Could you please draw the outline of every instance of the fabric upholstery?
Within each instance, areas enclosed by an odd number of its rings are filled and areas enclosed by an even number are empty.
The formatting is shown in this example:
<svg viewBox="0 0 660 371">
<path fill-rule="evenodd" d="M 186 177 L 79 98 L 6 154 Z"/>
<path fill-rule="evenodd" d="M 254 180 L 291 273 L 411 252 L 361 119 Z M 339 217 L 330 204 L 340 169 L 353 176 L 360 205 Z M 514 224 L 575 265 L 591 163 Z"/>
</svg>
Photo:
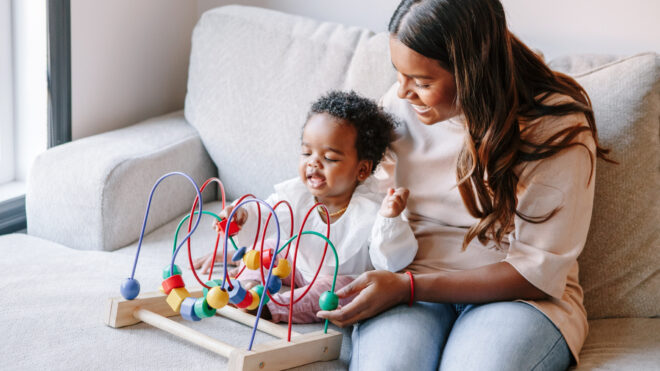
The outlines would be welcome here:
<svg viewBox="0 0 660 371">
<path fill-rule="evenodd" d="M 249 191 L 262 199 L 272 192 L 272 185 L 294 176 L 299 152 L 301 130 L 312 102 L 330 89 L 354 88 L 374 98 L 381 96 L 393 80 L 393 72 L 388 59 L 382 59 L 388 52 L 382 37 L 372 41 L 374 34 L 369 30 L 330 23 L 325 23 L 264 9 L 229 6 L 209 11 L 204 14 L 194 30 L 185 109 L 186 119 L 198 130 L 208 152 L 218 167 L 219 176 L 225 183 L 229 198 L 235 198 Z M 369 71 L 369 63 L 378 60 L 373 71 Z M 386 73 L 384 80 L 375 73 Z"/>
<path fill-rule="evenodd" d="M 592 101 L 601 146 L 611 149 L 610 157 L 620 163 L 614 166 L 599 159 L 597 166 L 595 200 L 589 236 L 583 252 L 579 259 L 581 283 L 585 293 L 585 305 L 590 319 L 613 317 L 643 317 L 660 316 L 660 67 L 660 57 L 654 53 L 644 53 L 589 69 L 594 62 L 607 57 L 565 58 L 550 66 L 559 68 L 566 67 L 585 89 Z"/>
<path fill-rule="evenodd" d="M 143 219 L 147 203 L 147 197 L 156 180 L 163 174 L 173 171 L 182 171 L 189 174 L 198 184 L 216 173 L 215 167 L 208 156 L 194 128 L 187 124 L 181 112 L 152 119 L 137 125 L 71 142 L 51 149 L 38 157 L 30 172 L 26 201 L 29 234 L 40 237 L 78 249 L 91 250 L 113 250 L 126 245 L 139 237 L 141 224 L 134 221 Z M 190 208 L 196 194 L 191 184 L 182 177 L 171 177 L 162 182 L 155 194 L 147 228 L 147 233 Z M 213 197 L 213 191 L 208 191 L 204 196 Z"/>
</svg>

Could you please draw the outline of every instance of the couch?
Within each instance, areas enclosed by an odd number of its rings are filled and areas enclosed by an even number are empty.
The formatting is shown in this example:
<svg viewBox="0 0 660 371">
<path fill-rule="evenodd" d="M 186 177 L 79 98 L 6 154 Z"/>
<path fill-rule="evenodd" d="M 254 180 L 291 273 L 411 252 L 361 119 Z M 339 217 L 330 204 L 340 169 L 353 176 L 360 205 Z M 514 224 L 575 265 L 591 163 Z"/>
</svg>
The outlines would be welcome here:
<svg viewBox="0 0 660 371">
<path fill-rule="evenodd" d="M 206 11 L 194 29 L 185 109 L 127 127 L 52 148 L 37 158 L 29 177 L 26 202 L 28 233 L 0 236 L 0 271 L 5 272 L 2 287 L 0 358 L 4 369 L 192 369 L 227 367 L 225 359 L 143 323 L 117 330 L 104 325 L 108 298 L 118 296 L 120 282 L 130 274 L 149 191 L 158 177 L 173 170 L 190 174 L 200 186 L 204 180 L 217 175 L 224 183 L 230 201 L 248 192 L 263 198 L 270 193 L 272 184 L 295 175 L 300 129 L 311 101 L 330 88 L 351 89 L 376 100 L 396 79 L 388 57 L 387 34 L 256 8 L 231 6 Z M 611 149 L 618 166 L 598 161 L 594 212 L 587 244 L 579 259 L 590 331 L 576 370 L 660 370 L 660 57 L 652 52 L 625 57 L 605 55 L 574 55 L 547 61 L 552 68 L 572 74 L 587 90 L 592 100 L 602 145 Z M 169 177 L 155 193 L 136 275 L 144 292 L 157 291 L 162 269 L 170 259 L 175 227 L 189 209 L 196 193 L 185 179 Z M 247 345 L 249 328 L 218 317 L 190 324 L 192 328 L 238 346 Z M 208 219 L 203 219 L 192 240 L 194 257 L 211 250 L 216 236 Z M 339 360 L 303 366 L 301 370 L 345 370 L 350 356 L 350 331 L 346 329 Z M 204 191 L 205 210 L 220 211 L 217 190 Z M 298 332 L 317 330 L 318 325 L 295 326 Z M 192 286 L 191 272 L 185 269 L 183 278 Z M 257 336 L 257 342 L 272 339 L 264 334 Z M 179 255 L 178 264 L 185 266 L 186 257 Z"/>
</svg>

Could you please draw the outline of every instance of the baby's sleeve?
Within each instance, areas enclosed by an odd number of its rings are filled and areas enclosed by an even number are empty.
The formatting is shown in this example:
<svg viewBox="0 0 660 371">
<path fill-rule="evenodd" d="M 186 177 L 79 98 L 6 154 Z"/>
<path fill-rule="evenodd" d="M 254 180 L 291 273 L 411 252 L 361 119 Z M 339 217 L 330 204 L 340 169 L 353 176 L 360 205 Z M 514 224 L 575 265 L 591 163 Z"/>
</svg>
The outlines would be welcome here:
<svg viewBox="0 0 660 371">
<path fill-rule="evenodd" d="M 563 150 L 551 157 L 529 165 L 521 172 L 518 195 L 518 211 L 527 217 L 541 217 L 556 213 L 544 222 L 534 223 L 518 215 L 514 221 L 514 231 L 509 237 L 509 248 L 505 260 L 533 285 L 552 297 L 561 298 L 564 292 L 569 271 L 575 265 L 586 241 L 591 217 L 594 194 L 595 172 L 595 155 L 592 141 L 588 149 L 581 145 L 574 146 Z"/>
<path fill-rule="evenodd" d="M 393 218 L 388 218 L 378 215 L 373 226 L 370 240 L 369 251 L 371 261 L 373 266 L 377 269 L 395 272 L 399 271 L 408 266 L 413 260 L 417 252 L 418 245 L 412 230 L 407 220 L 404 220 L 401 215 Z"/>
</svg>

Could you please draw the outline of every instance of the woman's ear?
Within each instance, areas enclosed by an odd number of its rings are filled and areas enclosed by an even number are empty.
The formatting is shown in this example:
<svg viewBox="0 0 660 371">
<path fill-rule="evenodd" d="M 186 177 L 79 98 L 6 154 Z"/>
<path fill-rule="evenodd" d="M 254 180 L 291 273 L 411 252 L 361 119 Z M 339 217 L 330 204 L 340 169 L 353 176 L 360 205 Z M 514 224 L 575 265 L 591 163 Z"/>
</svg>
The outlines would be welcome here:
<svg viewBox="0 0 660 371">
<path fill-rule="evenodd" d="M 373 163 L 371 162 L 373 161 L 365 160 L 360 160 L 359 164 L 358 165 L 358 173 L 357 180 L 361 182 L 367 179 L 371 173 Z"/>
</svg>

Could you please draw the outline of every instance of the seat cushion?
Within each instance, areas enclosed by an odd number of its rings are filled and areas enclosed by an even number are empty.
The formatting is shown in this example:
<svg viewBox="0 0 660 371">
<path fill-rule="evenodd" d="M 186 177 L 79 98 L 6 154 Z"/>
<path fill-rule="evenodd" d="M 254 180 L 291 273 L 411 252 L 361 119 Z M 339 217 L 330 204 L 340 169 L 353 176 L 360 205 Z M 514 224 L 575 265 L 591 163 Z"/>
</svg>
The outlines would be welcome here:
<svg viewBox="0 0 660 371">
<path fill-rule="evenodd" d="M 605 319 L 589 321 L 590 331 L 580 354 L 580 365 L 572 369 L 576 371 L 599 370 L 658 370 L 660 366 L 660 318 L 623 318 L 619 319 Z"/>
<path fill-rule="evenodd" d="M 580 279 L 585 295 L 584 302 L 590 319 L 614 317 L 651 317 L 660 315 L 660 157 L 660 57 L 654 53 L 646 53 L 620 59 L 595 67 L 599 63 L 613 59 L 604 56 L 566 57 L 549 63 L 551 67 L 573 75 L 589 94 L 593 104 L 600 144 L 611 150 L 610 157 L 620 163 L 615 165 L 599 160 L 597 164 L 595 198 L 591 226 L 586 244 L 580 259 Z"/>
</svg>

